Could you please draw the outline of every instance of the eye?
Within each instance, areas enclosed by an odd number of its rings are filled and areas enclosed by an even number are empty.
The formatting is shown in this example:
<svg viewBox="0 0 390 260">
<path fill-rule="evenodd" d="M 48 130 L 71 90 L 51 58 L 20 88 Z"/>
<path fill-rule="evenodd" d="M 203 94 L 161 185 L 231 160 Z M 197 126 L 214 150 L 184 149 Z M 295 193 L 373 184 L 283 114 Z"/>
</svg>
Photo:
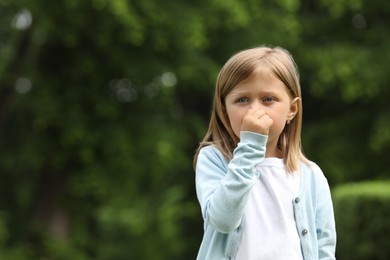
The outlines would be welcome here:
<svg viewBox="0 0 390 260">
<path fill-rule="evenodd" d="M 275 98 L 270 96 L 269 97 L 265 97 L 263 98 L 263 102 L 268 103 L 275 101 Z"/>
<path fill-rule="evenodd" d="M 237 103 L 245 103 L 249 102 L 249 99 L 245 97 L 242 97 L 237 99 Z"/>
</svg>

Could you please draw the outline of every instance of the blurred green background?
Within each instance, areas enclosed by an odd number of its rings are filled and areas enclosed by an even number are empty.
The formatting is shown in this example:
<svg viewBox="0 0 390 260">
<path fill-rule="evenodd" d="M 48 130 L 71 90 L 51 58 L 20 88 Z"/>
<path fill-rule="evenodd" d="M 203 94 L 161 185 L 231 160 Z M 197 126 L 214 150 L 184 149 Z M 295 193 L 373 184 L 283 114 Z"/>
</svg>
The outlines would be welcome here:
<svg viewBox="0 0 390 260">
<path fill-rule="evenodd" d="M 193 154 L 207 127 L 216 75 L 225 61 L 236 51 L 261 44 L 277 45 L 288 49 L 294 56 L 300 70 L 304 104 L 303 145 L 306 155 L 320 165 L 333 188 L 344 183 L 389 179 L 390 125 L 389 85 L 390 51 L 390 2 L 362 0 L 139 0 L 33 0 L 0 0 L 0 259 L 195 259 L 203 232 L 203 225 L 194 187 Z"/>
</svg>

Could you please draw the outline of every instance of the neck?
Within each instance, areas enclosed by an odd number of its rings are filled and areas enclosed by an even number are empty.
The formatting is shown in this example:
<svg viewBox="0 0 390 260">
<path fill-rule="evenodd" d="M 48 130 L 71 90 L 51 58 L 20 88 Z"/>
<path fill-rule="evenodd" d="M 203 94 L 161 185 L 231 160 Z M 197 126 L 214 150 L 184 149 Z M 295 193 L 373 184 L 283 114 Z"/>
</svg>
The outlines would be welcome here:
<svg viewBox="0 0 390 260">
<path fill-rule="evenodd" d="M 283 158 L 283 154 L 281 150 L 277 148 L 277 145 L 269 143 L 268 143 L 266 148 L 266 152 L 265 157 L 274 157 L 282 159 Z"/>
</svg>

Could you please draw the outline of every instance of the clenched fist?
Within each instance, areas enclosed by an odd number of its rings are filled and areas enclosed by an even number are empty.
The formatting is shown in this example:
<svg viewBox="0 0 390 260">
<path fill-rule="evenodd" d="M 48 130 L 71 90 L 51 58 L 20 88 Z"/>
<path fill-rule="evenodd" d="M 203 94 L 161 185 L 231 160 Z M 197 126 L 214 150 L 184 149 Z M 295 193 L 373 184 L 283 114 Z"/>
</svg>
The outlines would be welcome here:
<svg viewBox="0 0 390 260">
<path fill-rule="evenodd" d="M 273 121 L 264 111 L 260 109 L 250 108 L 247 112 L 243 118 L 241 126 L 241 131 L 249 131 L 258 133 L 264 135 L 268 135 L 270 127 L 272 126 L 273 122 Z"/>
</svg>

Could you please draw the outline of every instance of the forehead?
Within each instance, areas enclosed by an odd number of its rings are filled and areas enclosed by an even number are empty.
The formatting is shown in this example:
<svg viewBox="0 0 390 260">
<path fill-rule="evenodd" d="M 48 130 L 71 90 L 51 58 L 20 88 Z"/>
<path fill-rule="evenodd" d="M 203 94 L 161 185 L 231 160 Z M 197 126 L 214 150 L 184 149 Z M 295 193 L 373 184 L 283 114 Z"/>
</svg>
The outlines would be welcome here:
<svg viewBox="0 0 390 260">
<path fill-rule="evenodd" d="M 277 92 L 283 91 L 284 92 L 288 92 L 287 88 L 285 85 L 269 68 L 259 67 L 254 70 L 247 78 L 237 84 L 231 91 L 231 93 L 256 90 L 256 91 Z"/>
</svg>

